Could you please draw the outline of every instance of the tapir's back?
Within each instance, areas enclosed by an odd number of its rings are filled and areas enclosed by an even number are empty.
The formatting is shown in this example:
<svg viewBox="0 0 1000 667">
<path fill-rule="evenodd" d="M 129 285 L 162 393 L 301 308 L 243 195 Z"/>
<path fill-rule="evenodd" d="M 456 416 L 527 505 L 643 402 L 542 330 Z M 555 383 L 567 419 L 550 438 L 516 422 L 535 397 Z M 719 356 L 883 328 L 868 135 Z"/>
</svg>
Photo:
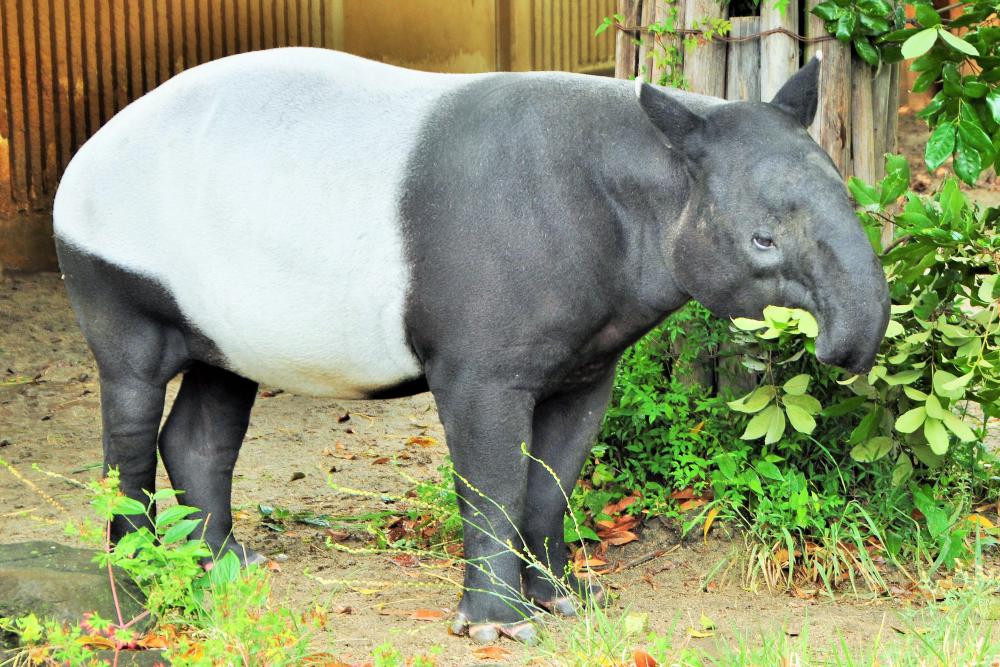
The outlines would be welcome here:
<svg viewBox="0 0 1000 667">
<path fill-rule="evenodd" d="M 256 380 L 307 392 L 352 396 L 419 376 L 419 367 L 404 339 L 403 312 L 408 281 L 397 207 L 409 153 L 432 108 L 442 95 L 468 82 L 470 77 L 412 72 L 329 51 L 314 49 L 281 49 L 231 57 L 186 71 L 123 110 L 87 143 L 67 168 L 54 205 L 55 232 L 63 244 L 160 283 L 172 296 L 186 319 L 219 347 L 232 369 Z"/>
</svg>

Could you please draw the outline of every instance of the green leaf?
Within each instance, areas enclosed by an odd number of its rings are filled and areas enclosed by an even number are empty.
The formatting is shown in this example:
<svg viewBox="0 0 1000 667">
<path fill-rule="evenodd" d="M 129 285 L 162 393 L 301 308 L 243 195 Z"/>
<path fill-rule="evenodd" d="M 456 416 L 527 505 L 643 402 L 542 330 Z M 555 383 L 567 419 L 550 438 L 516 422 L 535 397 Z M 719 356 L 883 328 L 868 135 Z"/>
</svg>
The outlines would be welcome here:
<svg viewBox="0 0 1000 667">
<path fill-rule="evenodd" d="M 835 35 L 838 40 L 845 43 L 850 41 L 857 26 L 857 15 L 852 12 L 848 11 L 838 18 L 836 26 Z"/>
<path fill-rule="evenodd" d="M 848 180 L 848 188 L 856 203 L 863 208 L 878 208 L 880 204 L 880 197 L 876 188 L 853 176 Z"/>
<path fill-rule="evenodd" d="M 169 527 L 160 539 L 160 542 L 165 545 L 180 541 L 187 538 L 194 530 L 202 524 L 201 520 L 195 519 L 185 519 Z"/>
<path fill-rule="evenodd" d="M 831 0 L 826 1 L 821 3 L 812 8 L 811 13 L 825 21 L 833 21 L 837 20 L 844 10 Z"/>
<path fill-rule="evenodd" d="M 787 395 L 783 397 L 783 403 L 787 406 L 793 405 L 801 409 L 811 415 L 818 415 L 822 410 L 821 403 L 815 398 L 807 394 L 802 395 Z"/>
<path fill-rule="evenodd" d="M 954 165 L 955 173 L 966 183 L 970 185 L 975 185 L 984 166 L 982 157 L 980 153 L 966 143 L 961 135 L 957 138 Z"/>
<path fill-rule="evenodd" d="M 812 314 L 806 311 L 799 310 L 797 311 L 798 319 L 797 327 L 800 333 L 801 333 L 809 338 L 816 338 L 819 332 L 817 320 L 812 315 Z"/>
<path fill-rule="evenodd" d="M 934 171 L 944 163 L 954 152 L 956 141 L 956 129 L 954 123 L 950 121 L 946 121 L 937 126 L 928 139 L 925 149 L 925 163 L 930 171 Z"/>
<path fill-rule="evenodd" d="M 857 461 L 864 463 L 870 463 L 880 459 L 887 455 L 891 450 L 893 446 L 893 440 L 886 436 L 878 436 L 870 439 L 853 447 L 850 453 L 852 458 Z"/>
<path fill-rule="evenodd" d="M 917 4 L 915 7 L 916 18 L 921 25 L 926 28 L 932 27 L 941 24 L 941 19 L 939 14 L 932 6 L 923 4 Z"/>
<path fill-rule="evenodd" d="M 940 467 L 944 459 L 931 451 L 930 447 L 925 444 L 914 444 L 909 447 L 919 461 L 929 468 L 934 469 Z"/>
<path fill-rule="evenodd" d="M 783 481 L 783 477 L 779 468 L 774 464 L 764 460 L 759 460 L 754 467 L 760 475 L 775 481 Z"/>
<path fill-rule="evenodd" d="M 898 417 L 895 423 L 895 429 L 902 433 L 912 433 L 923 424 L 926 418 L 926 409 L 922 406 L 918 406 L 904 413 Z"/>
<path fill-rule="evenodd" d="M 177 521 L 199 511 L 198 508 L 182 505 L 174 505 L 161 512 L 156 518 L 156 525 L 158 529 L 164 529 Z"/>
<path fill-rule="evenodd" d="M 832 418 L 842 416 L 851 413 L 855 411 L 867 402 L 866 396 L 856 396 L 845 400 L 826 408 L 822 412 L 822 416 Z"/>
<path fill-rule="evenodd" d="M 815 420 L 807 411 L 796 405 L 785 403 L 785 409 L 789 422 L 796 431 L 807 434 L 811 434 L 816 426 Z"/>
<path fill-rule="evenodd" d="M 777 406 L 772 404 L 762 411 L 751 418 L 740 438 L 744 440 L 753 440 L 765 436 L 768 430 L 771 418 L 772 412 L 780 410 Z"/>
<path fill-rule="evenodd" d="M 931 535 L 935 539 L 946 532 L 950 526 L 948 515 L 938 504 L 932 496 L 929 490 L 923 488 L 914 490 L 913 495 L 914 503 L 927 520 L 928 529 Z"/>
<path fill-rule="evenodd" d="M 727 402 L 727 406 L 736 411 L 751 414 L 758 412 L 768 405 L 775 395 L 775 388 L 771 385 L 764 385 L 743 397 L 734 401 Z"/>
<path fill-rule="evenodd" d="M 880 204 L 884 207 L 889 205 L 901 196 L 906 190 L 909 184 L 910 171 L 907 159 L 901 155 L 887 154 L 885 160 L 885 167 L 886 175 L 881 184 Z"/>
<path fill-rule="evenodd" d="M 898 487 L 905 481 L 910 478 L 913 472 L 913 466 L 909 457 L 905 453 L 900 452 L 892 473 L 892 483 L 893 487 Z"/>
<path fill-rule="evenodd" d="M 879 54 L 877 49 L 870 43 L 866 37 L 859 36 L 853 39 L 853 46 L 858 55 L 868 64 L 874 67 L 879 64 Z M 864 16 L 862 16 L 862 24 L 866 23 Z"/>
<path fill-rule="evenodd" d="M 905 40 L 902 46 L 902 54 L 905 59 L 911 59 L 921 56 L 932 48 L 937 38 L 938 30 L 935 28 L 927 28 L 914 34 Z"/>
<path fill-rule="evenodd" d="M 764 442 L 769 445 L 778 442 L 784 434 L 786 424 L 785 413 L 777 406 L 773 406 L 774 408 L 769 420 Z"/>
<path fill-rule="evenodd" d="M 958 377 L 951 373 L 942 369 L 937 369 L 932 376 L 932 383 L 935 393 L 940 396 L 954 400 L 960 399 L 964 394 L 964 384 L 960 382 Z"/>
<path fill-rule="evenodd" d="M 958 130 L 959 137 L 968 145 L 972 147 L 978 152 L 982 154 L 989 155 L 993 153 L 992 141 L 983 129 L 980 123 L 976 122 L 970 122 L 964 119 L 959 121 Z"/>
<path fill-rule="evenodd" d="M 971 56 L 980 56 L 979 51 L 973 45 L 961 38 L 943 29 L 939 31 L 940 35 L 947 44 L 953 48 L 961 52 Z"/>
<path fill-rule="evenodd" d="M 129 497 L 123 496 L 115 498 L 112 508 L 114 514 L 124 516 L 142 515 L 146 513 L 147 509 L 143 503 Z"/>
<path fill-rule="evenodd" d="M 994 89 L 986 95 L 986 103 L 992 117 L 995 122 L 1000 123 L 1000 89 Z"/>
<path fill-rule="evenodd" d="M 936 419 L 944 419 L 945 414 L 948 411 L 941 407 L 941 402 L 935 394 L 931 394 L 927 399 L 923 406 L 927 409 L 927 416 Z"/>
<path fill-rule="evenodd" d="M 943 455 L 948 452 L 949 440 L 949 436 L 941 420 L 928 417 L 924 423 L 924 434 L 932 451 L 938 455 Z"/>
<path fill-rule="evenodd" d="M 923 369 L 909 369 L 896 374 L 885 376 L 884 381 L 891 386 L 906 385 L 912 383 L 923 376 Z"/>
<path fill-rule="evenodd" d="M 978 439 L 972 429 L 959 417 L 948 411 L 943 415 L 943 422 L 945 426 L 963 442 L 972 442 Z"/>
<path fill-rule="evenodd" d="M 737 329 L 745 331 L 753 331 L 764 328 L 768 325 L 763 321 L 747 318 L 740 317 L 732 318 L 732 323 Z"/>
<path fill-rule="evenodd" d="M 799 396 L 803 394 L 807 391 L 811 378 L 809 374 L 798 374 L 784 383 L 783 388 L 786 393 L 796 396 Z"/>
<path fill-rule="evenodd" d="M 905 330 L 902 324 L 895 320 L 890 320 L 887 326 L 887 329 L 885 335 L 886 338 L 893 338 L 904 334 Z"/>
<path fill-rule="evenodd" d="M 240 572 L 240 560 L 234 551 L 228 551 L 220 558 L 215 560 L 212 567 L 208 573 L 209 581 L 213 587 L 217 587 L 234 582 L 238 579 Z"/>
</svg>

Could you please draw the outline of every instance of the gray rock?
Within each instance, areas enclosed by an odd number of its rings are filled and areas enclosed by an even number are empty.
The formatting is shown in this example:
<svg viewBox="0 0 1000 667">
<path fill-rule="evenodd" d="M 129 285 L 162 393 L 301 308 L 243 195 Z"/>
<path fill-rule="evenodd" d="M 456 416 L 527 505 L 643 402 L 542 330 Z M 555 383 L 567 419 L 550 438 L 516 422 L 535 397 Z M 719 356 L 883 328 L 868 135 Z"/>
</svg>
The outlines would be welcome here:
<svg viewBox="0 0 1000 667">
<path fill-rule="evenodd" d="M 116 614 L 107 570 L 93 562 L 95 551 L 68 547 L 50 542 L 37 541 L 0 545 L 0 616 L 17 617 L 32 613 L 41 618 L 49 618 L 76 625 L 87 612 L 95 612 L 105 619 L 116 620 Z M 115 572 L 117 591 L 123 617 L 127 621 L 143 612 L 143 596 L 133 582 L 121 572 Z M 134 626 L 139 633 L 146 631 L 153 621 L 148 616 Z"/>
</svg>

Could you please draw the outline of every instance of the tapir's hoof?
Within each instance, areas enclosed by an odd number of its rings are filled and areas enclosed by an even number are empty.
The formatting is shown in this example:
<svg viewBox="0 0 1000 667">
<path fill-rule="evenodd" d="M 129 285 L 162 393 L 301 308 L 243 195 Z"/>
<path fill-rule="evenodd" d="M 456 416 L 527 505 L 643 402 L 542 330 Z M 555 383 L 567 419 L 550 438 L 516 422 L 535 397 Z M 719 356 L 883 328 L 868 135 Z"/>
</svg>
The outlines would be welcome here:
<svg viewBox="0 0 1000 667">
<path fill-rule="evenodd" d="M 269 559 L 261 554 L 250 548 L 238 543 L 232 544 L 227 543 L 222 549 L 217 550 L 212 546 L 212 552 L 219 554 L 215 557 L 210 557 L 202 561 L 202 567 L 207 571 L 211 570 L 215 561 L 224 556 L 227 551 L 233 551 L 240 560 L 241 566 L 246 567 L 257 565 L 263 565 L 267 563 Z"/>
<path fill-rule="evenodd" d="M 529 646 L 537 645 L 539 639 L 537 629 L 533 618 L 510 624 L 490 623 L 471 623 L 464 613 L 460 612 L 455 615 L 451 627 L 452 634 L 460 636 L 467 634 L 476 644 L 487 644 L 495 641 L 504 636 Z"/>
<path fill-rule="evenodd" d="M 603 606 L 605 602 L 605 592 L 603 586 L 596 582 L 586 584 L 587 590 L 582 596 L 573 594 L 559 597 L 549 600 L 543 600 L 533 599 L 533 603 L 550 613 L 560 616 L 573 617 L 578 615 L 581 608 L 587 605 Z"/>
</svg>

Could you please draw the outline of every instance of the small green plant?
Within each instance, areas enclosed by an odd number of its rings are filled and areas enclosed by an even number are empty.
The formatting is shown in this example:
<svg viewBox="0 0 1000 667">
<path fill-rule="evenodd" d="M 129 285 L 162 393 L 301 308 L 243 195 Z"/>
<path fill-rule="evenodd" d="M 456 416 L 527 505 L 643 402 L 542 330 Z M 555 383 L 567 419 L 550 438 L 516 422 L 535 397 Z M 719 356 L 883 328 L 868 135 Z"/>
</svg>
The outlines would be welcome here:
<svg viewBox="0 0 1000 667">
<path fill-rule="evenodd" d="M 178 492 L 167 489 L 150 495 L 148 507 L 118 491 L 118 472 L 112 469 L 102 481 L 90 483 L 95 518 L 67 524 L 67 533 L 100 548 L 94 560 L 108 569 L 111 585 L 116 590 L 112 570 L 123 572 L 133 579 L 146 598 L 146 611 L 134 619 L 123 618 L 119 609 L 114 620 L 91 615 L 79 626 L 68 627 L 30 615 L 14 619 L 0 619 L 0 630 L 18 635 L 29 660 L 47 664 L 86 665 L 103 664 L 95 658 L 94 648 L 141 649 L 152 645 L 164 647 L 164 657 L 177 667 L 225 664 L 301 665 L 312 653 L 309 645 L 313 633 L 325 617 L 319 608 L 302 615 L 270 604 L 270 574 L 265 568 L 241 568 L 237 555 L 229 551 L 207 570 L 202 565 L 212 557 L 209 547 L 193 533 L 202 525 L 200 520 L 189 518 L 197 509 L 177 504 L 153 515 L 154 503 L 175 497 Z M 153 529 L 142 526 L 112 545 L 109 539 L 109 522 L 115 517 L 139 517 L 146 517 Z M 136 622 L 150 614 L 158 625 L 144 637 L 135 636 Z"/>
</svg>

